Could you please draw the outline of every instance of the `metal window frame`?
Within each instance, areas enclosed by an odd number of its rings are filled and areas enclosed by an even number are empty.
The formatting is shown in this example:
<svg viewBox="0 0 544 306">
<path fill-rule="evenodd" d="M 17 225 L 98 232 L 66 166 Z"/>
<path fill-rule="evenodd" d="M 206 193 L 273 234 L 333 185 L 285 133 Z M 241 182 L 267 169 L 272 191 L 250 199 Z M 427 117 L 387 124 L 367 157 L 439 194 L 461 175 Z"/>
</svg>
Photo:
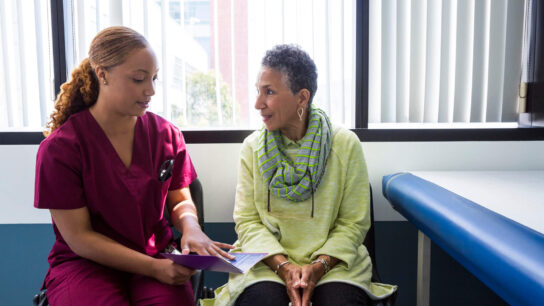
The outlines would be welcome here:
<svg viewBox="0 0 544 306">
<path fill-rule="evenodd" d="M 54 76 L 55 95 L 59 95 L 61 85 L 67 81 L 67 71 L 65 47 L 65 35 L 64 12 L 64 0 L 51 0 L 51 21 L 53 52 Z"/>
</svg>

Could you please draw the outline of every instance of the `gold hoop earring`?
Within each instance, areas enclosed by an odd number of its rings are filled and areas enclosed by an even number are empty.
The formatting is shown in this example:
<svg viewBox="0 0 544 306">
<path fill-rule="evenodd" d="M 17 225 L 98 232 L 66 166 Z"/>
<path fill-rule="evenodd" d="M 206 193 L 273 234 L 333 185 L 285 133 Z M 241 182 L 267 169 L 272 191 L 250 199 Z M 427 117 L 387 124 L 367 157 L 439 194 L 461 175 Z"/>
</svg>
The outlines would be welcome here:
<svg viewBox="0 0 544 306">
<path fill-rule="evenodd" d="M 303 113 L 304 111 L 302 107 L 297 109 L 297 113 L 299 117 L 299 120 L 302 121 L 303 119 Z"/>
</svg>

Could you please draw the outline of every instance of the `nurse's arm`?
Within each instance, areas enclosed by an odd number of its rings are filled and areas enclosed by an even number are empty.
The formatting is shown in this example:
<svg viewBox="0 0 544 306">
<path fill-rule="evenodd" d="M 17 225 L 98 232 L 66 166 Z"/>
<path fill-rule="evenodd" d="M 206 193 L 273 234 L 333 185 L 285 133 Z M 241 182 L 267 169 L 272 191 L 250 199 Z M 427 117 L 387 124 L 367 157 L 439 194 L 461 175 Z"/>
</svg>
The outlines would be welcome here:
<svg viewBox="0 0 544 306">
<path fill-rule="evenodd" d="M 157 259 L 128 248 L 104 235 L 93 230 L 90 220 L 89 210 L 85 207 L 75 209 L 50 209 L 53 220 L 63 238 L 74 253 L 82 257 L 115 269 L 147 276 L 155 278 L 162 282 L 169 284 L 181 284 L 185 283 L 194 271 L 178 265 L 167 259 Z"/>
<path fill-rule="evenodd" d="M 192 227 L 201 229 L 200 228 L 197 211 L 191 196 L 190 189 L 187 187 L 179 189 L 173 190 L 168 191 L 166 200 L 166 204 L 172 220 L 171 221 L 175 228 L 182 233 L 184 232 L 184 229 L 189 229 Z"/>
<path fill-rule="evenodd" d="M 235 258 L 220 248 L 227 248 L 232 249 L 233 245 L 213 241 L 203 233 L 199 224 L 197 214 L 196 208 L 193 202 L 190 191 L 188 187 L 169 191 L 167 195 L 166 202 L 167 207 L 170 213 L 172 223 L 182 235 L 181 244 L 182 253 L 187 255 L 190 251 L 202 255 L 209 255 L 222 256 L 231 259 Z"/>
</svg>

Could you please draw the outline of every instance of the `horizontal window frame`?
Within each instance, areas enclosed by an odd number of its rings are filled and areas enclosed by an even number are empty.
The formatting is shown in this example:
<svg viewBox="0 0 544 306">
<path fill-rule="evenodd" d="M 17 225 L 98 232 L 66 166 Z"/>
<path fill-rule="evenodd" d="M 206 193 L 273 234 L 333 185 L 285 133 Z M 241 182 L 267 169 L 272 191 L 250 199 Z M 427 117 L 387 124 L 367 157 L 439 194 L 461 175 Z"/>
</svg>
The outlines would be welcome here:
<svg viewBox="0 0 544 306">
<path fill-rule="evenodd" d="M 358 137 L 361 142 L 441 142 L 464 141 L 544 141 L 544 127 L 532 127 L 530 128 L 481 129 L 351 129 Z M 255 130 L 182 130 L 185 140 L 187 144 L 209 144 L 232 143 L 242 143 L 244 139 Z M 0 145 L 38 145 L 45 138 L 41 132 L 0 132 Z"/>
</svg>

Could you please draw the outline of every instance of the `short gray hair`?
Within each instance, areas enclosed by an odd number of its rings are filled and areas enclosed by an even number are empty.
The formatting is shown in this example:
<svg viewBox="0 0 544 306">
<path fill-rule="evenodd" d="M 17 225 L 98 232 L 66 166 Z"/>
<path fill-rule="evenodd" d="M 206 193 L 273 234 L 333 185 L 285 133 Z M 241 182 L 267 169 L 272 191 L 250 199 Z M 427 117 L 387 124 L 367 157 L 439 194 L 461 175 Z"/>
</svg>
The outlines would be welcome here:
<svg viewBox="0 0 544 306">
<path fill-rule="evenodd" d="M 310 93 L 309 104 L 311 103 L 317 89 L 317 69 L 315 64 L 308 54 L 298 46 L 289 44 L 284 44 L 282 45 L 278 45 L 267 51 L 262 60 L 262 66 L 274 69 L 282 73 L 286 78 L 286 84 L 292 93 L 294 94 L 298 93 L 301 89 L 307 89 Z"/>
</svg>

